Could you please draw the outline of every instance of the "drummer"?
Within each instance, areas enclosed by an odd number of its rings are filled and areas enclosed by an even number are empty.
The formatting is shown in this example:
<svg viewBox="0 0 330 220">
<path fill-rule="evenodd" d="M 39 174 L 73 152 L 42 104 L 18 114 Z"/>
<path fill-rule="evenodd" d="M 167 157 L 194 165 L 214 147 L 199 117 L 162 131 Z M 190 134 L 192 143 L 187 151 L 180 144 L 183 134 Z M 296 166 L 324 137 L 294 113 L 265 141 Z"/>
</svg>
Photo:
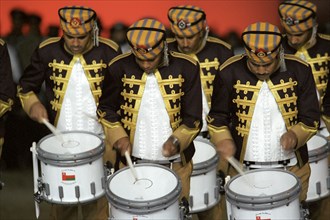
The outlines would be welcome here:
<svg viewBox="0 0 330 220">
<path fill-rule="evenodd" d="M 282 36 L 278 27 L 266 22 L 258 22 L 248 26 L 241 35 L 245 46 L 245 54 L 235 56 L 226 61 L 220 68 L 220 72 L 215 76 L 213 87 L 212 104 L 207 120 L 211 139 L 221 156 L 228 159 L 235 158 L 248 169 L 285 168 L 297 175 L 301 179 L 302 189 L 299 198 L 303 205 L 306 199 L 310 174 L 310 168 L 308 160 L 308 153 L 306 143 L 317 132 L 320 114 L 315 85 L 311 69 L 307 63 L 292 55 L 284 55 L 281 44 Z M 232 165 L 226 170 L 224 170 L 225 174 L 232 177 L 238 173 Z"/>
<path fill-rule="evenodd" d="M 4 40 L 0 38 L 0 58 L 1 62 L 0 69 L 0 158 L 1 160 L 2 148 L 4 143 L 5 125 L 5 121 L 7 113 L 7 112 L 11 111 L 12 107 L 14 103 L 15 90 L 15 86 L 13 80 L 12 72 L 9 54 L 7 46 L 7 44 Z M 1 186 L 0 184 L 0 188 L 1 190 Z M 1 185 L 1 180 L 0 183 Z"/>
<path fill-rule="evenodd" d="M 182 192 L 180 199 L 189 200 L 190 178 L 192 171 L 192 160 L 195 150 L 193 139 L 199 134 L 202 124 L 202 107 L 201 84 L 199 73 L 199 65 L 197 61 L 186 55 L 176 52 L 168 51 L 166 42 L 165 27 L 162 23 L 154 19 L 141 19 L 130 26 L 127 32 L 127 38 L 133 52 L 120 55 L 109 64 L 110 74 L 105 76 L 104 83 L 98 109 L 98 116 L 105 129 L 107 142 L 111 148 L 119 152 L 115 161 L 116 169 L 123 167 L 125 151 L 130 153 L 136 163 L 155 163 L 170 167 L 178 174 L 182 184 Z"/>
<path fill-rule="evenodd" d="M 97 18 L 96 13 L 93 9 L 82 6 L 68 6 L 58 10 L 63 36 L 55 38 L 48 39 L 41 43 L 32 56 L 30 65 L 25 69 L 24 73 L 19 82 L 18 93 L 23 108 L 30 118 L 38 122 L 42 123 L 44 119 L 55 125 L 58 130 L 63 131 L 88 131 L 99 135 L 103 135 L 103 130 L 96 116 L 96 106 L 101 93 L 101 88 L 103 76 L 109 74 L 107 65 L 115 56 L 120 54 L 120 50 L 118 45 L 112 41 L 98 36 Z M 108 203 L 105 196 L 99 200 L 89 203 L 81 205 L 52 205 L 51 219 L 77 219 L 77 216 L 82 215 L 84 219 L 106 219 L 108 215 L 107 207 Z M 45 91 L 45 101 L 40 100 L 38 95 L 44 82 L 46 86 Z"/>
<path fill-rule="evenodd" d="M 213 87 L 212 85 L 214 77 L 217 72 L 219 67 L 224 61 L 234 55 L 230 45 L 216 37 L 209 36 L 209 27 L 207 23 L 206 14 L 202 8 L 192 5 L 181 5 L 179 6 L 171 7 L 168 11 L 168 16 L 170 23 L 171 30 L 175 38 L 168 38 L 167 40 L 170 50 L 184 53 L 190 56 L 199 62 L 201 67 L 200 74 L 202 86 L 203 116 L 203 126 L 200 133 L 200 136 L 209 139 L 206 120 L 206 115 L 208 114 L 211 104 L 211 96 Z M 199 220 L 207 219 L 221 219 L 223 212 L 222 213 L 218 204 L 217 205 L 205 211 L 197 213 Z M 222 170 L 221 167 L 227 166 L 226 160 L 221 158 L 219 159 L 218 170 Z"/>
<path fill-rule="evenodd" d="M 328 83 L 330 67 L 330 36 L 324 34 L 318 33 L 317 10 L 317 6 L 310 1 L 300 0 L 288 0 L 279 4 L 278 10 L 281 23 L 285 33 L 283 45 L 285 53 L 292 54 L 306 61 L 311 65 L 318 94 L 319 102 L 321 104 L 326 91 L 326 88 Z M 324 200 L 309 203 L 312 219 L 319 219 L 326 218 L 324 206 Z M 326 128 L 327 123 L 330 129 L 328 118 L 326 123 L 321 117 L 320 124 L 320 129 L 319 133 L 322 135 L 329 136 L 329 133 Z M 330 163 L 330 157 L 328 159 Z"/>
</svg>

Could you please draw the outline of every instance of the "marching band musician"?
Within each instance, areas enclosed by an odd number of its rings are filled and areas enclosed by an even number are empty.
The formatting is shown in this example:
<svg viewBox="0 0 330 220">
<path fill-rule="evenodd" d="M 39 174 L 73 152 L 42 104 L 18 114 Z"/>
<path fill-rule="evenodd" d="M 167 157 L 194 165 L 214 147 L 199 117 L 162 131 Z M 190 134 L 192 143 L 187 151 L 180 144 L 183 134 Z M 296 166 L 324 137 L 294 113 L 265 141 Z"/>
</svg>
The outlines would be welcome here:
<svg viewBox="0 0 330 220">
<path fill-rule="evenodd" d="M 0 158 L 1 160 L 2 148 L 4 143 L 5 129 L 5 116 L 8 111 L 10 111 L 12 106 L 14 102 L 15 90 L 12 73 L 11 64 L 6 42 L 2 39 L 0 39 Z"/>
<path fill-rule="evenodd" d="M 195 60 L 186 55 L 168 50 L 166 40 L 165 26 L 160 22 L 154 19 L 142 19 L 129 26 L 127 33 L 127 39 L 132 52 L 120 55 L 111 62 L 109 68 L 110 74 L 106 75 L 102 89 L 102 94 L 98 108 L 98 116 L 104 127 L 106 138 L 110 148 L 116 151 L 113 162 L 117 170 L 125 165 L 124 155 L 127 150 L 135 163 L 157 163 L 171 168 L 180 178 L 182 185 L 182 192 L 179 198 L 180 202 L 189 198 L 190 178 L 192 171 L 192 160 L 195 150 L 193 139 L 199 134 L 202 124 L 202 107 L 201 86 L 199 74 L 199 65 Z"/>
<path fill-rule="evenodd" d="M 292 0 L 288 1 L 285 1 L 280 4 L 278 10 L 282 26 L 285 33 L 283 45 L 286 54 L 293 54 L 310 64 L 316 85 L 320 106 L 322 111 L 323 107 L 321 104 L 326 91 L 326 88 L 328 83 L 330 67 L 330 36 L 324 34 L 318 33 L 317 12 L 317 6 L 310 1 L 300 0 Z M 328 195 L 327 198 L 323 198 L 319 201 L 309 202 L 309 206 L 312 219 L 328 219 L 325 210 L 330 201 L 330 197 Z M 329 133 L 326 128 L 326 124 L 329 124 L 329 118 L 323 116 L 320 120 L 320 129 L 319 133 L 326 131 L 323 135 L 328 135 Z M 330 165 L 330 156 L 329 154 L 328 159 Z"/>
<path fill-rule="evenodd" d="M 32 56 L 30 65 L 25 69 L 24 73 L 19 82 L 18 89 L 18 94 L 23 108 L 30 118 L 38 122 L 42 123 L 43 119 L 49 120 L 60 131 L 66 131 L 79 130 L 92 132 L 99 135 L 103 135 L 103 129 L 100 123 L 97 121 L 96 110 L 101 94 L 101 88 L 104 76 L 109 73 L 107 68 L 110 61 L 116 56 L 120 54 L 120 50 L 118 45 L 112 41 L 98 36 L 97 18 L 96 13 L 93 9 L 82 6 L 67 6 L 58 10 L 63 36 L 61 37 L 50 38 L 41 43 Z M 54 219 L 77 219 L 82 213 L 83 219 L 106 219 L 108 215 L 107 207 L 108 203 L 105 197 L 85 204 L 73 205 L 52 204 L 52 210 L 51 217 Z M 43 104 L 38 97 L 38 94 L 45 81 L 45 92 L 46 100 Z"/>
<path fill-rule="evenodd" d="M 304 218 L 309 218 L 305 202 L 307 194 L 310 171 L 306 142 L 316 133 L 319 125 L 320 112 L 316 92 L 316 88 L 310 66 L 305 62 L 292 55 L 284 55 L 281 45 L 282 35 L 277 27 L 267 22 L 258 22 L 248 26 L 241 35 L 246 50 L 246 54 L 234 56 L 228 60 L 220 67 L 220 71 L 214 79 L 211 109 L 207 119 L 211 138 L 219 153 L 225 158 L 233 157 L 250 169 L 277 168 L 285 168 L 296 175 L 302 183 L 302 188 L 299 199 L 304 211 Z M 226 175 L 233 176 L 238 172 L 230 165 L 228 169 L 224 171 Z"/>
<path fill-rule="evenodd" d="M 201 135 L 205 138 L 209 138 L 207 127 L 206 118 L 211 105 L 211 97 L 213 88 L 212 86 L 213 80 L 221 64 L 225 62 L 229 58 L 234 55 L 230 45 L 218 38 L 209 36 L 209 29 L 206 18 L 206 14 L 202 8 L 191 5 L 179 5 L 181 6 L 171 7 L 168 11 L 168 16 L 172 33 L 174 34 L 175 38 L 168 38 L 167 40 L 170 51 L 171 50 L 183 53 L 188 55 L 199 62 L 201 70 L 200 75 L 202 85 L 203 117 L 203 126 L 201 130 Z M 219 203 L 215 206 L 208 210 L 197 213 L 199 220 L 206 219 L 221 219 L 221 215 L 226 213 L 221 212 Z M 226 160 L 221 158 L 218 164 L 218 171 L 223 169 L 220 167 L 226 166 Z"/>
</svg>

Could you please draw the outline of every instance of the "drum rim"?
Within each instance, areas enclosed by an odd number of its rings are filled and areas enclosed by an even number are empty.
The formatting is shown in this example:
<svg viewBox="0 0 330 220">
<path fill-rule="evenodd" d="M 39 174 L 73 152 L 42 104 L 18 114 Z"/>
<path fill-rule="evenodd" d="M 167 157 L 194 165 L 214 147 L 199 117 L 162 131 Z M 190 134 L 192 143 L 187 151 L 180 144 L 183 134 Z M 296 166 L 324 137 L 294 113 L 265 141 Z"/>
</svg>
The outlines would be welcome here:
<svg viewBox="0 0 330 220">
<path fill-rule="evenodd" d="M 40 146 L 42 142 L 46 140 L 51 137 L 52 137 L 56 136 L 54 134 L 50 134 L 44 137 L 38 142 L 36 150 L 37 152 L 37 157 L 43 162 L 55 165 L 62 164 L 60 165 L 71 166 L 72 164 L 77 165 L 79 165 L 87 163 L 93 161 L 103 155 L 103 154 L 105 150 L 104 142 L 102 138 L 94 133 L 86 131 L 64 131 L 63 134 L 75 133 L 92 135 L 100 140 L 100 144 L 91 150 L 76 154 L 66 155 L 61 154 L 61 155 L 43 150 Z"/>
<path fill-rule="evenodd" d="M 318 161 L 327 157 L 328 157 L 329 153 L 329 142 L 325 136 L 321 134 L 315 134 L 312 138 L 308 139 L 310 140 L 314 137 L 317 136 L 325 140 L 325 144 L 320 147 L 317 148 L 312 150 L 308 150 L 309 162 L 312 163 Z M 307 141 L 306 145 L 308 143 Z"/>
<path fill-rule="evenodd" d="M 177 184 L 172 191 L 168 192 L 165 196 L 155 199 L 140 201 L 125 199 L 113 193 L 109 188 L 111 180 L 119 173 L 130 169 L 129 167 L 125 167 L 119 170 L 108 178 L 106 185 L 106 197 L 111 205 L 119 209 L 129 213 L 140 214 L 146 214 L 156 212 L 170 206 L 176 202 L 178 202 L 182 189 L 181 181 L 177 174 L 172 170 L 164 166 L 157 164 L 147 163 L 137 164 L 133 166 L 138 167 L 142 166 L 145 167 L 147 166 L 152 167 L 156 167 L 164 169 L 169 171 L 175 176 L 178 181 Z"/>
<path fill-rule="evenodd" d="M 215 153 L 210 159 L 197 163 L 193 163 L 193 170 L 191 176 L 195 176 L 203 174 L 208 172 L 214 169 L 214 167 L 216 167 L 219 160 L 219 156 L 214 148 L 214 146 L 208 139 L 202 138 L 199 137 L 199 136 L 194 139 L 194 141 L 196 141 L 201 142 L 211 146 L 214 149 Z M 196 151 L 195 152 L 196 154 Z M 193 159 L 192 160 L 193 162 Z"/>
<path fill-rule="evenodd" d="M 301 188 L 301 183 L 298 177 L 293 173 L 288 171 L 276 169 L 271 169 L 267 168 L 265 169 L 261 169 L 246 171 L 247 174 L 250 173 L 270 171 L 280 172 L 288 174 L 292 176 L 297 180 L 295 184 L 290 188 L 284 191 L 280 194 L 271 195 L 265 196 L 251 196 L 241 195 L 234 192 L 229 188 L 231 182 L 242 176 L 239 174 L 230 179 L 226 186 L 225 185 L 226 198 L 231 205 L 234 205 L 244 209 L 253 210 L 263 210 L 271 208 L 276 208 L 290 203 L 296 200 L 299 196 Z"/>
<path fill-rule="evenodd" d="M 43 194 L 42 197 L 42 199 L 49 203 L 54 204 L 67 205 L 84 204 L 89 203 L 93 201 L 97 200 L 101 198 L 105 195 L 105 190 L 102 190 L 102 193 L 98 194 L 100 195 L 95 196 L 92 198 L 86 199 L 79 201 L 65 201 L 55 200 L 53 196 L 52 199 L 49 199 L 47 195 Z"/>
</svg>

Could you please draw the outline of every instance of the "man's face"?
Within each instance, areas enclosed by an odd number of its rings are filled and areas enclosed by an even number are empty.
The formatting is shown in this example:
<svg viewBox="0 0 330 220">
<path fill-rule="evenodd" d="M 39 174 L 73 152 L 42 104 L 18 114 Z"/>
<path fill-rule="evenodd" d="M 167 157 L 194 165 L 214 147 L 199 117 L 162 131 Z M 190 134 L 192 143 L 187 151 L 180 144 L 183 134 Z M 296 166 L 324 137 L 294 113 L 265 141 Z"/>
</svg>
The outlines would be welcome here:
<svg viewBox="0 0 330 220">
<path fill-rule="evenodd" d="M 249 70 L 260 80 L 268 80 L 272 73 L 273 73 L 278 69 L 279 65 L 279 58 L 276 57 L 275 59 L 268 63 L 257 63 L 250 59 L 249 58 L 247 62 Z"/>
<path fill-rule="evenodd" d="M 288 40 L 289 45 L 297 50 L 298 50 L 302 47 L 308 42 L 312 35 L 312 29 L 309 29 L 309 30 L 302 32 L 286 32 L 286 33 Z"/>
<path fill-rule="evenodd" d="M 160 63 L 162 57 L 162 53 L 161 53 L 158 55 L 153 59 L 144 60 L 140 59 L 137 56 L 135 59 L 137 63 L 140 67 L 145 72 L 148 74 L 153 73 Z"/>
<path fill-rule="evenodd" d="M 92 43 L 91 39 L 92 39 L 91 33 L 89 33 L 82 35 L 72 35 L 65 33 L 64 32 L 63 38 L 64 36 L 65 45 L 68 50 L 73 54 L 81 54 L 90 48 L 92 44 L 90 43 Z"/>
<path fill-rule="evenodd" d="M 179 48 L 182 52 L 186 54 L 190 54 L 196 52 L 202 42 L 203 33 L 202 31 L 198 33 L 189 37 L 185 37 L 177 35 L 175 37 L 178 43 Z"/>
</svg>

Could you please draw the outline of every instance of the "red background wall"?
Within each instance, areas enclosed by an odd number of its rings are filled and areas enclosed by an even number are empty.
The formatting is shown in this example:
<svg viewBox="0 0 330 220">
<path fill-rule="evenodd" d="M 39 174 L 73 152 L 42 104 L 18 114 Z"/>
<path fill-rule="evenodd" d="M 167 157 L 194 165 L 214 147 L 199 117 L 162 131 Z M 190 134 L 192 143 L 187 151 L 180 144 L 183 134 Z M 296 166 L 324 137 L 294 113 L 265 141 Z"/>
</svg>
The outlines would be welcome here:
<svg viewBox="0 0 330 220">
<path fill-rule="evenodd" d="M 143 0 L 145 1 L 109 0 L 79 1 L 71 0 L 73 1 L 61 0 L 0 0 L 0 17 L 1 21 L 0 32 L 0 36 L 9 32 L 11 26 L 10 21 L 10 10 L 16 7 L 22 8 L 28 13 L 39 13 L 42 17 L 42 31 L 45 33 L 47 26 L 51 24 L 59 25 L 59 19 L 56 11 L 61 7 L 69 5 L 82 5 L 92 7 L 97 13 L 101 21 L 104 28 L 103 34 L 107 35 L 109 27 L 115 22 L 122 21 L 129 25 L 143 17 L 150 16 L 158 19 L 168 26 L 167 12 L 170 7 L 185 4 L 194 4 L 204 9 L 207 15 L 207 20 L 209 25 L 214 32 L 218 34 L 223 35 L 232 30 L 240 32 L 249 24 L 258 21 L 268 21 L 274 24 L 278 24 L 279 20 L 277 12 L 277 7 L 281 0 L 198 0 L 191 0 L 187 1 L 177 0 Z"/>
<path fill-rule="evenodd" d="M 56 11 L 61 7 L 69 5 L 83 5 L 91 7 L 96 10 L 98 15 L 101 20 L 104 30 L 102 35 L 107 37 L 109 27 L 116 22 L 122 21 L 128 25 L 143 17 L 150 16 L 158 19 L 168 26 L 167 12 L 170 7 L 185 4 L 193 4 L 203 8 L 207 15 L 207 20 L 209 25 L 214 32 L 220 35 L 224 35 L 233 30 L 239 33 L 241 33 L 247 25 L 257 21 L 267 21 L 279 26 L 279 20 L 277 8 L 281 0 L 175 0 L 145 0 L 141 1 L 135 0 L 102 0 L 78 1 L 74 0 L 70 1 L 66 0 L 0 0 L 0 36 L 7 34 L 11 28 L 10 19 L 10 10 L 16 7 L 22 8 L 28 13 L 36 13 L 42 16 L 42 31 L 45 34 L 48 25 L 59 25 L 59 19 Z M 330 0 L 310 0 L 318 6 L 318 18 L 319 22 L 330 22 Z"/>
</svg>

